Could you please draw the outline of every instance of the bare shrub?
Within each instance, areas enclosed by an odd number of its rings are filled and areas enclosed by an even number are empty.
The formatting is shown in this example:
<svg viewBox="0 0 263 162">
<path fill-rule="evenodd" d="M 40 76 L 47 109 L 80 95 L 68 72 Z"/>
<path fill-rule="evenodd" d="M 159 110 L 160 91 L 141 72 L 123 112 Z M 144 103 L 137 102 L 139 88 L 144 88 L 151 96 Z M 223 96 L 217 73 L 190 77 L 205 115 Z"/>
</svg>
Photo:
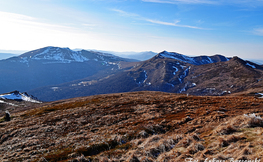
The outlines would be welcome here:
<svg viewBox="0 0 263 162">
<path fill-rule="evenodd" d="M 133 154 L 127 159 L 127 162 L 140 162 L 138 158 Z"/>
<path fill-rule="evenodd" d="M 248 160 L 247 156 L 243 155 L 240 156 L 236 158 L 238 159 L 235 160 L 240 161 L 247 161 Z"/>
<path fill-rule="evenodd" d="M 141 158 L 141 162 L 153 162 L 155 160 L 149 157 L 145 157 L 145 156 Z"/>
<path fill-rule="evenodd" d="M 144 130 L 143 130 L 139 132 L 139 137 L 144 138 L 150 137 L 149 136 L 149 134 Z"/>
<path fill-rule="evenodd" d="M 232 125 L 229 124 L 225 125 L 221 125 L 216 128 L 214 132 L 219 135 L 228 135 L 233 133 L 237 131 L 237 129 Z"/>
<path fill-rule="evenodd" d="M 158 157 L 156 160 L 156 161 L 161 162 L 171 162 L 176 160 L 174 159 L 178 157 L 182 154 L 176 150 L 172 150 L 166 153 L 162 154 L 159 156 Z"/>
<path fill-rule="evenodd" d="M 229 142 L 223 138 L 219 138 L 218 140 L 220 148 L 221 147 L 225 147 L 229 146 Z"/>
<path fill-rule="evenodd" d="M 139 146 L 143 151 L 142 153 L 148 157 L 155 159 L 162 154 L 168 152 L 172 149 L 173 149 L 176 143 L 181 137 L 179 136 L 171 136 L 159 135 L 155 135 L 151 137 L 150 137 L 147 139 L 140 145 Z"/>
<path fill-rule="evenodd" d="M 200 141 L 200 138 L 196 133 L 192 135 L 192 138 L 196 141 Z"/>
<path fill-rule="evenodd" d="M 103 157 L 98 161 L 101 162 L 109 162 L 108 158 L 104 157 Z"/>
<path fill-rule="evenodd" d="M 183 139 L 183 135 L 180 134 L 176 134 L 171 136 L 168 138 L 172 139 L 175 144 L 176 144 L 181 140 Z"/>
<path fill-rule="evenodd" d="M 77 161 L 80 162 L 87 162 L 89 161 L 85 158 L 83 154 L 79 157 L 77 157 Z"/>
<path fill-rule="evenodd" d="M 225 160 L 225 161 L 229 159 L 230 158 L 222 154 L 217 154 L 215 157 L 216 160 Z"/>
<path fill-rule="evenodd" d="M 200 151 L 202 151 L 206 148 L 200 143 L 192 143 L 187 149 L 187 153 L 191 154 L 195 154 Z"/>
<path fill-rule="evenodd" d="M 10 121 L 11 120 L 11 116 L 8 110 L 6 110 L 5 113 L 5 118 L 4 116 L 5 121 Z"/>
<path fill-rule="evenodd" d="M 199 141 L 200 140 L 199 136 L 195 133 L 193 135 L 189 135 L 186 137 L 180 140 L 180 142 L 178 142 L 177 146 L 182 146 L 186 148 L 189 146 L 190 146 L 191 143 L 195 141 Z"/>
<path fill-rule="evenodd" d="M 225 140 L 229 143 L 236 142 L 240 140 L 241 139 L 242 139 L 244 138 L 239 136 L 233 135 L 230 136 Z"/>
<path fill-rule="evenodd" d="M 248 125 L 248 127 L 262 127 L 263 125 L 263 119 L 258 115 L 257 117 L 257 115 L 253 113 L 254 114 L 247 114 L 249 115 L 245 114 L 244 115 L 244 116 L 250 119 L 247 123 Z"/>
<path fill-rule="evenodd" d="M 151 145 L 153 144 L 151 143 L 157 143 L 161 138 L 161 136 L 159 135 L 154 135 L 150 137 L 145 140 L 139 147 L 145 148 L 150 146 Z"/>
<path fill-rule="evenodd" d="M 241 152 L 241 154 L 246 155 L 251 155 L 252 154 L 252 150 L 251 149 L 246 147 L 247 148 L 244 148 Z"/>
</svg>

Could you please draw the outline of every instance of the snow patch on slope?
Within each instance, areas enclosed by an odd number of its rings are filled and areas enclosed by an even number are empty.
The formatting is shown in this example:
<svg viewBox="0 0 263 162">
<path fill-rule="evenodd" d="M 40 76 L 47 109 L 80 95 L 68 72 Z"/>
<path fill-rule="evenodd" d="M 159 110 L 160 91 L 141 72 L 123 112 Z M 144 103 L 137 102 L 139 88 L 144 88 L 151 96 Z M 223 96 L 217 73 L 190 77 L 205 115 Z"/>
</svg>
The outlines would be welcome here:
<svg viewBox="0 0 263 162">
<path fill-rule="evenodd" d="M 38 54 L 34 55 L 31 59 L 36 60 L 54 60 L 59 61 L 63 63 L 69 63 L 73 61 L 77 62 L 81 62 L 88 61 L 89 59 L 81 55 L 81 51 L 73 51 L 68 48 L 63 48 L 47 47 L 44 51 Z"/>
<path fill-rule="evenodd" d="M 37 103 L 41 103 L 41 102 L 36 100 L 32 98 L 26 93 L 21 93 L 17 91 L 13 91 L 15 92 L 12 92 L 5 94 L 0 95 L 1 100 L 2 99 L 15 100 L 20 100 L 30 102 Z"/>
<path fill-rule="evenodd" d="M 253 69 L 257 68 L 255 66 L 248 63 L 246 63 L 246 65 L 252 67 Z"/>
<path fill-rule="evenodd" d="M 178 53 L 172 52 L 170 52 L 164 51 L 160 53 L 159 56 L 160 57 L 170 58 L 173 59 L 184 62 L 196 65 L 208 64 L 217 62 L 216 60 L 212 60 L 212 57 L 208 56 L 193 57 L 189 57 Z M 224 60 L 225 59 L 227 62 L 229 59 L 223 56 L 219 56 L 222 57 L 224 57 L 224 59 L 221 60 Z"/>
<path fill-rule="evenodd" d="M 177 75 L 175 74 L 179 71 L 177 67 L 173 66 L 173 67 L 175 70 L 173 73 L 173 75 Z"/>
<path fill-rule="evenodd" d="M 175 59 L 183 62 L 194 63 L 195 63 L 195 60 L 193 58 L 186 56 L 176 53 L 172 53 L 165 51 L 161 53 L 160 52 L 160 56 L 164 57 L 169 58 Z"/>
<path fill-rule="evenodd" d="M 134 79 L 137 84 L 140 85 L 144 83 L 145 83 L 147 84 L 145 85 L 150 85 L 146 83 L 147 78 L 148 78 L 147 73 L 145 70 L 142 72 L 141 72 L 139 77 Z M 151 83 L 150 84 L 151 86 Z"/>
<path fill-rule="evenodd" d="M 10 103 L 0 100 L 0 104 L 1 103 L 7 104 L 13 106 L 19 106 L 12 103 Z"/>
</svg>

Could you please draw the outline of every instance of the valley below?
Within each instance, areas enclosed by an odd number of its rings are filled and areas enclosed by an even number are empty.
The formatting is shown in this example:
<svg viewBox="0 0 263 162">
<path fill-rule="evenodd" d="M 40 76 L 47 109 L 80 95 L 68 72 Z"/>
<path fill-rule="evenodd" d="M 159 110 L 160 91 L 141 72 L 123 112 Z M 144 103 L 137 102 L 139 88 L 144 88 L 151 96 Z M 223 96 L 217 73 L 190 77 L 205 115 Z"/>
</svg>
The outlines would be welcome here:
<svg viewBox="0 0 263 162">
<path fill-rule="evenodd" d="M 263 116 L 263 99 L 255 96 L 198 96 L 150 91 L 120 93 L 82 97 L 43 103 L 36 103 L 28 107 L 18 106 L 15 111 L 11 111 L 11 121 L 4 121 L 4 113 L 1 114 L 0 131 L 0 161 L 6 162 L 13 161 L 19 161 L 52 162 L 59 161 L 64 162 L 79 161 L 103 161 L 154 162 L 198 160 L 202 161 L 215 159 L 228 161 L 233 160 L 259 160 L 263 158 L 263 119 L 259 116 Z"/>
</svg>

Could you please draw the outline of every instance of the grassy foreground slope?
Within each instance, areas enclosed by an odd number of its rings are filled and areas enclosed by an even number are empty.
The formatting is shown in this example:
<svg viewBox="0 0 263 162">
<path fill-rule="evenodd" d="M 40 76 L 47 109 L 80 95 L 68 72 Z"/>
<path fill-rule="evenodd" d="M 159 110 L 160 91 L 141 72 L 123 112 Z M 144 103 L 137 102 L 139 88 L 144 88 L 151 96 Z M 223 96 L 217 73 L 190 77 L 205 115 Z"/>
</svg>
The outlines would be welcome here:
<svg viewBox="0 0 263 162">
<path fill-rule="evenodd" d="M 145 162 L 156 161 L 160 162 L 169 161 L 184 161 L 188 158 L 201 161 L 217 159 L 220 160 L 263 159 L 263 119 L 258 116 L 263 116 L 263 99 L 252 97 L 229 96 L 213 97 L 190 96 L 159 92 L 134 92 L 130 93 L 124 93 L 84 97 L 58 101 L 43 104 L 36 108 L 14 113 L 11 122 L 0 121 L 0 161 L 41 161 L 45 162 L 64 161 L 123 161 L 136 162 L 141 161 Z"/>
</svg>

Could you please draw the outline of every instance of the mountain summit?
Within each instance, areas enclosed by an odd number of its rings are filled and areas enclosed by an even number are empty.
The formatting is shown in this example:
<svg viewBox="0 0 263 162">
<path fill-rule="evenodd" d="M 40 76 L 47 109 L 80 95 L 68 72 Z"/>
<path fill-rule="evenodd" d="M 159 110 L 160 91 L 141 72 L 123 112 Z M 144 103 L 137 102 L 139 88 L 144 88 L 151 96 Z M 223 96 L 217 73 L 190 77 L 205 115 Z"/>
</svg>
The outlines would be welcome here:
<svg viewBox="0 0 263 162">
<path fill-rule="evenodd" d="M 85 78 L 90 76 L 94 76 L 94 78 L 101 78 L 106 76 L 123 70 L 121 64 L 127 64 L 135 60 L 118 57 L 110 54 L 98 52 L 82 50 L 78 51 L 74 51 L 68 48 L 52 47 L 45 47 L 37 50 L 30 51 L 19 56 L 10 58 L 5 60 L 0 60 L 0 74 L 1 78 L 0 83 L 2 86 L 0 89 L 0 93 L 4 93 L 17 89 L 20 91 L 27 91 L 35 88 L 59 84 Z"/>
<path fill-rule="evenodd" d="M 179 61 L 195 65 L 200 65 L 212 63 L 228 61 L 230 59 L 226 57 L 221 55 L 207 56 L 203 56 L 191 57 L 174 52 L 170 52 L 164 51 L 160 53 L 155 57 L 160 58 L 170 58 Z"/>
<path fill-rule="evenodd" d="M 232 58 L 228 58 L 222 55 L 206 56 L 191 57 L 171 52 L 164 51 L 158 54 L 151 59 L 139 63 L 129 70 L 119 72 L 100 79 L 92 79 L 88 77 L 83 79 L 67 83 L 56 85 L 56 90 L 54 90 L 54 86 L 43 87 L 29 92 L 44 100 L 48 101 L 81 96 L 86 96 L 98 94 L 113 93 L 136 91 L 145 91 L 143 90 L 191 94 L 194 95 L 213 95 L 218 96 L 239 92 L 262 85 L 263 70 L 261 66 L 248 61 L 246 61 L 236 57 Z"/>
<path fill-rule="evenodd" d="M 50 47 L 46 47 L 28 52 L 21 55 L 20 56 L 11 58 L 10 61 L 15 62 L 27 63 L 25 64 L 29 65 L 30 62 L 35 61 L 42 61 L 43 64 L 52 63 L 64 63 L 79 62 L 83 62 L 91 60 L 104 62 L 106 64 L 113 64 L 113 62 L 120 61 L 131 61 L 131 59 L 125 59 L 111 54 L 93 51 L 82 50 L 76 51 L 66 48 L 55 47 L 49 46 Z"/>
<path fill-rule="evenodd" d="M 0 99 L 4 100 L 8 100 L 23 101 L 31 102 L 36 103 L 41 103 L 37 98 L 31 95 L 30 95 L 26 92 L 20 93 L 22 92 L 16 91 L 12 91 L 12 92 L 1 94 L 0 95 Z"/>
<path fill-rule="evenodd" d="M 52 101 L 61 99 L 100 94 L 148 90 L 151 91 L 158 91 L 178 93 L 183 93 L 195 95 L 222 95 L 235 93 L 262 86 L 263 78 L 263 67 L 237 57 L 230 58 L 220 55 L 191 57 L 174 52 L 170 52 L 164 51 L 145 61 L 139 62 L 132 62 L 133 60 L 123 58 L 109 54 L 100 52 L 81 50 L 75 51 L 68 48 L 50 47 L 46 47 L 25 53 L 19 56 L 0 61 L 1 76 L 0 85 L 4 85 L 0 89 L 0 93 L 11 91 L 15 89 L 22 91 L 26 91 L 44 101 Z"/>
</svg>

